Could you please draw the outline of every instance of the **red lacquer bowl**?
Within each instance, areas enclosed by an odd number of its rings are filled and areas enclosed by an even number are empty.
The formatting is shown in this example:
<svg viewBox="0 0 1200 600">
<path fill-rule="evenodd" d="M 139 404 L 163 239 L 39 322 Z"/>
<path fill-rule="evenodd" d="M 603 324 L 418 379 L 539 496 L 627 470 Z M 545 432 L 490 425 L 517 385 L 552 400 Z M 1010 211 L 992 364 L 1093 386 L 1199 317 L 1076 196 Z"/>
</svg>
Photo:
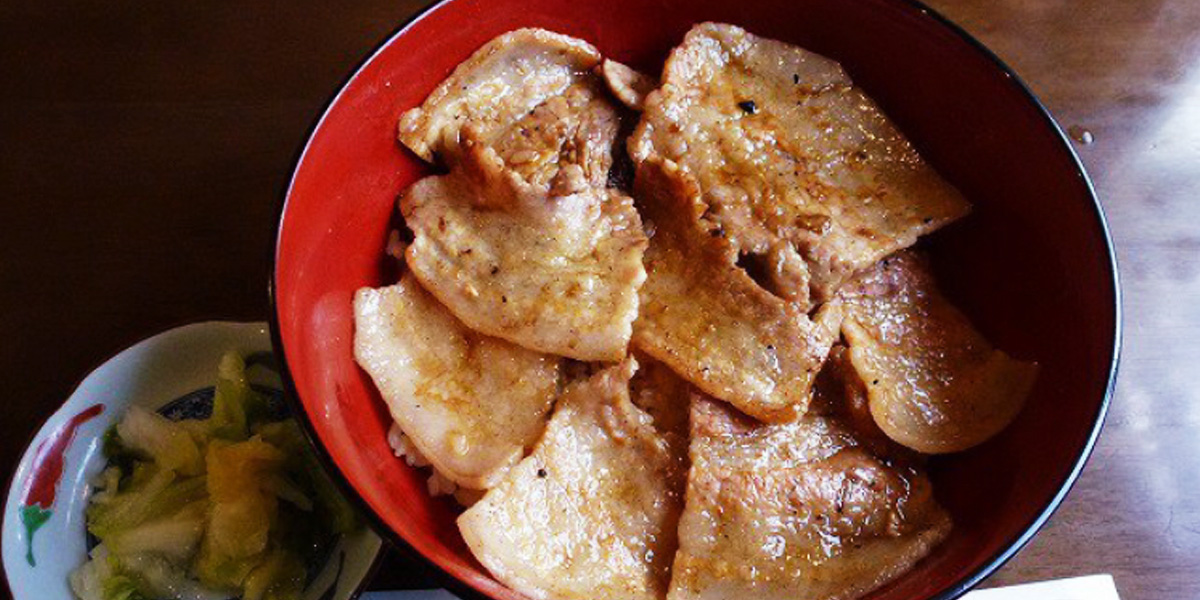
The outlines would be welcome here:
<svg viewBox="0 0 1200 600">
<path fill-rule="evenodd" d="M 1040 378 L 1024 412 L 1005 433 L 974 451 L 933 460 L 931 468 L 937 494 L 957 523 L 951 538 L 909 573 L 870 597 L 877 600 L 947 599 L 957 597 L 1001 565 L 1035 534 L 1070 488 L 1096 440 L 1112 387 L 1119 341 L 1119 302 L 1113 253 L 1102 214 L 1085 173 L 1060 129 L 1012 72 L 970 37 L 921 5 L 903 0 L 615 0 L 598 6 L 573 0 L 450 0 L 431 8 L 390 37 L 355 73 L 328 106 L 298 160 L 279 220 L 273 286 L 275 351 L 283 359 L 312 438 L 383 533 L 411 548 L 445 573 L 447 586 L 464 597 L 518 598 L 475 562 L 456 530 L 454 507 L 427 494 L 423 476 L 393 456 L 384 438 L 390 422 L 384 403 L 352 358 L 352 294 L 358 287 L 391 284 L 395 275 L 382 254 L 399 192 L 429 170 L 395 141 L 397 116 L 420 101 L 453 67 L 489 38 L 517 27 L 538 26 L 588 39 L 607 55 L 654 73 L 691 24 L 710 20 L 738 24 L 755 33 L 792 42 L 838 60 L 913 140 L 922 153 L 976 205 L 972 216 L 927 240 L 945 290 L 999 347 L 1042 364 Z"/>
</svg>

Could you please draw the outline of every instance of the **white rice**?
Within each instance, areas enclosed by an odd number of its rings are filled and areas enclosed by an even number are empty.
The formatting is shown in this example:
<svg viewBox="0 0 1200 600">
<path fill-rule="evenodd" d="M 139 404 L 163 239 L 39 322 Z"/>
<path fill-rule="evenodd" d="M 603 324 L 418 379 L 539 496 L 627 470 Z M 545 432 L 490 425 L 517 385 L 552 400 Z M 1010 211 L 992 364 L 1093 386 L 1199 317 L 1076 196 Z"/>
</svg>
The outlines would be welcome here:
<svg viewBox="0 0 1200 600">
<path fill-rule="evenodd" d="M 446 495 L 453 495 L 457 489 L 457 485 L 452 481 L 444 476 L 434 468 L 427 482 L 428 492 L 433 496 Z"/>
<path fill-rule="evenodd" d="M 387 434 L 387 441 L 396 457 L 404 459 L 409 466 L 421 468 L 430 467 L 431 473 L 427 481 L 427 489 L 432 496 L 452 496 L 461 506 L 468 507 L 476 502 L 483 495 L 483 491 L 464 488 L 460 488 L 451 480 L 439 472 L 420 451 L 412 441 L 401 429 L 398 424 L 393 423 Z"/>
<path fill-rule="evenodd" d="M 415 467 L 428 467 L 430 463 L 408 437 L 400 428 L 398 424 L 393 423 L 387 434 L 387 440 L 395 455 L 400 458 L 403 458 L 408 465 Z"/>
</svg>

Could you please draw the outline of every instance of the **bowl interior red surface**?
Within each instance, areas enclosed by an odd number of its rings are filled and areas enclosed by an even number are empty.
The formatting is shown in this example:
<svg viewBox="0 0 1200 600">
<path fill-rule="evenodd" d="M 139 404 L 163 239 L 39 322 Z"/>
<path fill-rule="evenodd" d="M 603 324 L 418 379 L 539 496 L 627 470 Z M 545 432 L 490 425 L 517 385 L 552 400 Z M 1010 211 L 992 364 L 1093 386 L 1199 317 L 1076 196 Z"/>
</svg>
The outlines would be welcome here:
<svg viewBox="0 0 1200 600">
<path fill-rule="evenodd" d="M 384 438 L 390 419 L 370 380 L 353 362 L 351 298 L 356 288 L 393 283 L 394 273 L 382 254 L 398 194 L 428 170 L 394 141 L 398 114 L 417 104 L 460 61 L 493 36 L 517 27 L 539 26 L 588 39 L 606 55 L 653 72 L 692 24 L 708 20 L 735 23 L 759 34 L 789 41 L 839 60 L 937 168 L 976 205 L 971 217 L 927 240 L 944 288 L 999 347 L 1043 366 L 1035 391 L 1017 422 L 996 439 L 973 451 L 932 461 L 936 493 L 957 521 L 953 536 L 911 572 L 871 598 L 912 600 L 955 594 L 1016 544 L 1065 490 L 1095 432 L 1106 401 L 1117 333 L 1117 294 L 1106 234 L 1086 180 L 1062 137 L 1018 83 L 975 45 L 915 5 L 901 1 L 781 0 L 616 0 L 597 10 L 573 0 L 455 0 L 440 5 L 395 36 L 347 84 L 318 125 L 298 165 L 280 223 L 274 286 L 278 337 L 297 392 L 320 444 L 377 518 L 413 548 L 467 585 L 494 598 L 518 597 L 492 580 L 471 556 L 456 531 L 452 505 L 427 495 L 422 475 L 393 457 Z"/>
</svg>

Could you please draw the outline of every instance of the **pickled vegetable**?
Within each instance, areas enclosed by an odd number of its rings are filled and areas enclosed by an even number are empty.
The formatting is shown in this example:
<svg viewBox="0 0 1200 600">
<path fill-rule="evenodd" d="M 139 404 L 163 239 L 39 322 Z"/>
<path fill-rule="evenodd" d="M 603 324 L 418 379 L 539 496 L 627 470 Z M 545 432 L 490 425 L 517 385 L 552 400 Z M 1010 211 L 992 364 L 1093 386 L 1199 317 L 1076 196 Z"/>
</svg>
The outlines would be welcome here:
<svg viewBox="0 0 1200 600">
<path fill-rule="evenodd" d="M 98 479 L 86 513 L 88 531 L 101 542 L 70 578 L 71 587 L 81 600 L 155 600 L 161 598 L 222 599 L 237 595 L 245 600 L 298 600 L 309 577 L 305 566 L 336 536 L 360 526 L 356 515 L 321 469 L 295 421 L 273 419 L 268 398 L 248 383 L 243 358 L 232 352 L 221 359 L 211 416 L 203 420 L 175 421 L 135 406 L 105 435 L 103 447 L 110 464 Z"/>
</svg>

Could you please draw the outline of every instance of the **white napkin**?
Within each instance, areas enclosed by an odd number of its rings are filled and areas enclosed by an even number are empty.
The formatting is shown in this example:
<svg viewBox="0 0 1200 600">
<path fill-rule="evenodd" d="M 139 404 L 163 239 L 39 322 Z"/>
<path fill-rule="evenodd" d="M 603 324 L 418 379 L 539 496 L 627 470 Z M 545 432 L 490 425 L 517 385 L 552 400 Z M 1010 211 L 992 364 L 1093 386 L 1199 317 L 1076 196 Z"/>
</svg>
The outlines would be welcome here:
<svg viewBox="0 0 1200 600">
<path fill-rule="evenodd" d="M 964 596 L 962 600 L 1120 600 L 1111 575 L 1095 575 L 1090 576 L 974 591 Z M 457 600 L 457 597 L 444 590 L 370 592 L 362 596 L 362 600 Z"/>
<path fill-rule="evenodd" d="M 1112 576 L 1104 574 L 1012 586 L 974 591 L 964 596 L 962 600 L 1120 600 Z"/>
</svg>

